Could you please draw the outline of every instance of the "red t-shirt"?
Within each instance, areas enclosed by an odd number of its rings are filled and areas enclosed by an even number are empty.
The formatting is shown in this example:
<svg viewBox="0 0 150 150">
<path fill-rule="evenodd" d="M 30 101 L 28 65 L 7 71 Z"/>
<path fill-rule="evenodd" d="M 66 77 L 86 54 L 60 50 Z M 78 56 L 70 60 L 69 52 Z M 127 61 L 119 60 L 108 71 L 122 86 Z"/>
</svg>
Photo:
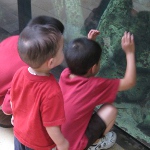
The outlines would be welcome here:
<svg viewBox="0 0 150 150">
<path fill-rule="evenodd" d="M 77 76 L 71 79 L 69 77 L 70 73 L 69 69 L 66 69 L 62 72 L 59 83 L 62 90 L 63 95 L 64 99 L 64 105 L 65 109 L 66 121 L 62 126 L 62 132 L 69 142 L 70 144 L 70 149 L 68 150 L 84 150 L 87 145 L 88 140 L 85 134 L 85 131 L 87 127 L 95 106 L 106 103 L 111 103 L 115 100 L 118 89 L 119 83 L 119 79 L 106 79 L 98 77 L 92 77 L 88 78 Z"/>
<path fill-rule="evenodd" d="M 52 140 L 49 136 L 47 132 L 45 127 L 54 126 L 60 126 L 65 120 L 64 107 L 64 103 L 62 93 L 59 86 L 57 82 L 52 74 L 51 73 L 49 77 L 45 76 L 38 76 L 30 74 L 27 67 L 22 67 L 24 68 L 19 69 L 14 76 L 13 81 L 12 79 L 11 94 L 12 110 L 14 118 L 14 133 L 18 140 L 23 144 L 32 149 L 39 150 L 49 150 L 55 146 L 54 142 Z"/>
<path fill-rule="evenodd" d="M 3 102 L 4 99 L 7 92 L 10 88 L 11 81 L 13 77 L 13 76 L 17 70 L 21 67 L 26 65 L 20 58 L 18 54 L 17 48 L 18 38 L 20 36 L 12 36 L 4 40 L 0 43 L 0 107 Z M 6 98 L 9 98 L 9 96 L 7 95 L 8 97 Z"/>
</svg>

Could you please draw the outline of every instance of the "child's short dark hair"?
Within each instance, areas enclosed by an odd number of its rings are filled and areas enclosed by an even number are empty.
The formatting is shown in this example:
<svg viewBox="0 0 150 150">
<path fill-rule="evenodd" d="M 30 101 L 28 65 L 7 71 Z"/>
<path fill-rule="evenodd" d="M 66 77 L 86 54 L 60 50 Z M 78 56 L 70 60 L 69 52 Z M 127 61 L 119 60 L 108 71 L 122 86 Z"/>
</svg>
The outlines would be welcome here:
<svg viewBox="0 0 150 150">
<path fill-rule="evenodd" d="M 52 57 L 56 57 L 55 56 L 58 50 L 59 42 L 61 38 L 62 35 L 60 31 L 57 29 L 53 27 L 50 26 L 52 25 L 35 25 L 31 26 L 28 26 L 24 28 L 19 37 L 18 44 L 18 51 L 21 58 L 24 62 L 33 68 L 37 68 L 41 66 L 45 61 Z"/>
<path fill-rule="evenodd" d="M 37 24 L 41 25 L 45 25 L 48 24 L 55 28 L 58 28 L 56 29 L 60 30 L 60 31 L 63 35 L 64 30 L 64 26 L 58 19 L 48 16 L 43 16 L 45 15 L 41 16 L 38 16 L 30 20 L 28 24 L 26 25 L 28 26 L 32 26 Z"/>
<path fill-rule="evenodd" d="M 66 62 L 71 72 L 72 73 L 76 75 L 85 75 L 88 71 L 94 64 L 98 64 L 98 63 L 100 59 L 102 50 L 100 46 L 96 41 L 90 40 L 86 38 L 78 38 L 70 42 L 64 53 L 65 55 Z"/>
</svg>

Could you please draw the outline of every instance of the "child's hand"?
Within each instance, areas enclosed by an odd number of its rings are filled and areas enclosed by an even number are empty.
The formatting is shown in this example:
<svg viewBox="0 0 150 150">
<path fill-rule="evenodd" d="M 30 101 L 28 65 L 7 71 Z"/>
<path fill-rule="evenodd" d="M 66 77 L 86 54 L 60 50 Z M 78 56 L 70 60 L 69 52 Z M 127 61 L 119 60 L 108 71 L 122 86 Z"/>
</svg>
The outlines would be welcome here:
<svg viewBox="0 0 150 150">
<path fill-rule="evenodd" d="M 62 145 L 57 146 L 57 149 L 60 150 L 68 150 L 69 148 L 69 142 L 65 139 Z"/>
<path fill-rule="evenodd" d="M 121 41 L 122 48 L 125 52 L 126 54 L 129 53 L 134 53 L 135 51 L 134 37 L 134 36 L 129 33 L 131 32 L 124 32 L 124 36 L 122 38 L 122 43 Z"/>
<path fill-rule="evenodd" d="M 88 39 L 95 40 L 96 38 L 100 33 L 98 30 L 91 29 L 88 34 Z"/>
<path fill-rule="evenodd" d="M 49 126 L 51 127 L 46 127 L 46 129 L 49 135 L 56 145 L 57 150 L 68 150 L 69 148 L 69 143 L 64 137 L 60 129 L 60 126 Z"/>
</svg>

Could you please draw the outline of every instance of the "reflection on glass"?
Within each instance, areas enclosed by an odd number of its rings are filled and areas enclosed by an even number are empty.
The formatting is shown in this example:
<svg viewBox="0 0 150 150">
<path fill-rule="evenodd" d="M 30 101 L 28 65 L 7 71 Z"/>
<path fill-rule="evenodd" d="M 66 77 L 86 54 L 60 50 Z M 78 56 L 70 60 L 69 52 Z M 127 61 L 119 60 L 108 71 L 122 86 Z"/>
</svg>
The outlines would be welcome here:
<svg viewBox="0 0 150 150">
<path fill-rule="evenodd" d="M 57 11 L 56 9 L 55 14 L 61 21 L 62 13 L 65 13 L 65 18 L 66 16 L 65 22 L 64 22 L 67 35 L 68 40 L 69 39 L 73 39 L 79 36 L 80 36 L 80 28 L 79 28 L 82 24 L 83 20 L 84 21 L 83 17 L 82 8 L 79 6 L 83 5 L 81 4 L 81 0 L 56 0 L 52 3 L 55 5 L 53 6 L 57 8 Z M 58 5 L 59 3 L 59 7 Z"/>
</svg>

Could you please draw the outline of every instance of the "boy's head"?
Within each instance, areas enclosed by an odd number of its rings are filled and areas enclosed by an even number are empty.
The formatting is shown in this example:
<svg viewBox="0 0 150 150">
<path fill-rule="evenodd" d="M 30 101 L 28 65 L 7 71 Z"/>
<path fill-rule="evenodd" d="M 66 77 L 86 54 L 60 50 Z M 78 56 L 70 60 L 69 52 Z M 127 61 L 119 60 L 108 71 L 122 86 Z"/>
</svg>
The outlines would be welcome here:
<svg viewBox="0 0 150 150">
<path fill-rule="evenodd" d="M 41 25 L 45 25 L 48 24 L 55 28 L 57 28 L 63 35 L 64 30 L 64 26 L 58 19 L 48 16 L 38 16 L 30 20 L 28 24 L 26 25 L 28 26 L 32 26 L 37 24 Z"/>
<path fill-rule="evenodd" d="M 66 50 L 65 51 L 65 56 L 66 62 L 72 74 L 78 75 L 82 75 L 80 76 L 86 75 L 91 68 L 95 65 L 98 65 L 100 60 L 101 54 L 102 51 L 100 46 L 96 41 L 90 40 L 86 38 L 78 38 L 70 42 Z"/>
<path fill-rule="evenodd" d="M 24 28 L 19 37 L 18 46 L 18 51 L 21 58 L 24 62 L 30 66 L 35 69 L 40 67 L 46 62 L 50 60 L 52 61 L 49 63 L 54 63 L 51 68 L 52 68 L 61 63 L 63 59 L 63 54 L 62 50 L 63 46 L 63 37 L 59 29 L 53 27 L 53 26 L 46 24 L 48 25 L 43 25 L 35 24 L 37 25 L 28 26 Z M 57 61 L 54 59 L 57 58 Z"/>
</svg>

